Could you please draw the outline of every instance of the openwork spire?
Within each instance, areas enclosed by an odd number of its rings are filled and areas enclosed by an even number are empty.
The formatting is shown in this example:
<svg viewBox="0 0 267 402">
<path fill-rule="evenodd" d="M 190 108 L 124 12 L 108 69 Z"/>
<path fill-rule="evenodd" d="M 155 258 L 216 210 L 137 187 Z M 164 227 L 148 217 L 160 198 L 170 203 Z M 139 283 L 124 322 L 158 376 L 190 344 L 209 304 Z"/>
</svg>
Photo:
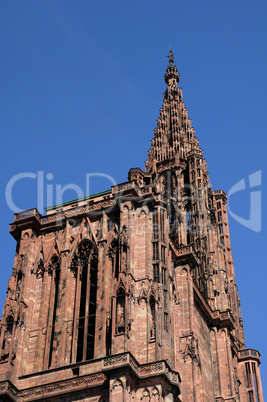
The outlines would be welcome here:
<svg viewBox="0 0 267 402">
<path fill-rule="evenodd" d="M 195 132 L 193 128 L 186 108 L 183 101 L 182 89 L 178 87 L 179 78 L 179 74 L 174 62 L 174 57 L 171 49 L 168 56 L 169 61 L 164 78 L 167 84 L 166 90 L 163 96 L 163 105 L 160 111 L 160 115 L 157 121 L 157 126 L 154 132 L 154 137 L 151 142 L 151 148 L 148 153 L 148 159 L 146 163 L 146 168 L 148 172 L 151 172 L 158 169 L 158 166 L 162 163 L 175 159 L 175 164 L 178 165 L 181 160 L 185 160 L 187 154 L 194 150 L 199 149 L 198 139 L 195 136 Z"/>
<path fill-rule="evenodd" d="M 175 58 L 174 58 L 172 50 L 170 48 L 169 55 L 167 56 L 169 59 L 169 64 L 166 70 L 165 76 L 164 76 L 166 84 L 169 85 L 177 85 L 180 79 L 180 77 L 177 68 L 173 63 Z"/>
</svg>

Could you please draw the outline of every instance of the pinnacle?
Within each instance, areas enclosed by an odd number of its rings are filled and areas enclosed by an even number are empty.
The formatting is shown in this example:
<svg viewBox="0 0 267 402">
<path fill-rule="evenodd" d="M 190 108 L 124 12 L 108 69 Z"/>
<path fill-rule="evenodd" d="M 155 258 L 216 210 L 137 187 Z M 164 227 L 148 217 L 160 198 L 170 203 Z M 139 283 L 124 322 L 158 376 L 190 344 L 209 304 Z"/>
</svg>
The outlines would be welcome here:
<svg viewBox="0 0 267 402">
<path fill-rule="evenodd" d="M 167 67 L 166 72 L 164 77 L 165 79 L 165 81 L 168 86 L 173 85 L 177 86 L 178 82 L 179 82 L 180 78 L 177 68 L 173 63 L 175 58 L 174 57 L 171 48 L 167 57 L 169 58 L 169 64 Z"/>
</svg>

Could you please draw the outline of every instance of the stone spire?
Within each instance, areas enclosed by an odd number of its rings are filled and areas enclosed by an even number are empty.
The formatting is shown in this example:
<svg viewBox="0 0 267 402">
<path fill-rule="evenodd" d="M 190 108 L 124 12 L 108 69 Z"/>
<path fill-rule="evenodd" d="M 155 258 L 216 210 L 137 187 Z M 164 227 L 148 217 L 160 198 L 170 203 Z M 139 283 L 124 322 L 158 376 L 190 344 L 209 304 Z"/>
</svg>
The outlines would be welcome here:
<svg viewBox="0 0 267 402">
<path fill-rule="evenodd" d="M 159 112 L 160 116 L 157 121 L 157 126 L 154 132 L 154 137 L 151 142 L 151 147 L 148 153 L 148 159 L 146 163 L 146 171 L 150 173 L 156 170 L 158 166 L 162 163 L 173 160 L 175 165 L 179 165 L 181 160 L 185 159 L 187 154 L 193 150 L 199 150 L 198 140 L 195 136 L 195 131 L 191 124 L 191 120 L 188 116 L 188 113 L 183 101 L 183 96 L 182 89 L 177 86 L 180 78 L 177 68 L 174 64 L 174 57 L 171 49 L 168 56 L 169 61 L 164 78 L 166 82 L 167 86 L 166 90 L 163 96 L 163 105 Z"/>
</svg>

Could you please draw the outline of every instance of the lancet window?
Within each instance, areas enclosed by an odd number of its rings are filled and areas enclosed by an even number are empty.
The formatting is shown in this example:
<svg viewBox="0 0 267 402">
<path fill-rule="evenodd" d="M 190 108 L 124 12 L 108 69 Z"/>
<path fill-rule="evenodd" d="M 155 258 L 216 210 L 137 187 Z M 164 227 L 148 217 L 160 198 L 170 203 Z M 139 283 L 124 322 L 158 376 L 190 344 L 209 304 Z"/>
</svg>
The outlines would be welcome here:
<svg viewBox="0 0 267 402">
<path fill-rule="evenodd" d="M 73 259 L 73 266 L 76 270 L 76 284 L 73 333 L 72 356 L 72 362 L 78 362 L 94 358 L 95 329 L 96 301 L 97 283 L 97 270 L 98 262 L 96 249 L 94 243 L 87 239 L 84 239 L 78 246 Z"/>
<path fill-rule="evenodd" d="M 51 260 L 49 267 L 52 276 L 51 289 L 50 308 L 51 314 L 48 318 L 48 328 L 47 335 L 48 333 L 49 350 L 49 354 L 48 367 L 51 367 L 52 363 L 52 356 L 54 351 L 56 350 L 55 345 L 57 341 L 55 334 L 55 328 L 57 316 L 57 311 L 59 300 L 59 294 L 60 272 L 60 260 L 58 256 L 54 255 Z"/>
</svg>

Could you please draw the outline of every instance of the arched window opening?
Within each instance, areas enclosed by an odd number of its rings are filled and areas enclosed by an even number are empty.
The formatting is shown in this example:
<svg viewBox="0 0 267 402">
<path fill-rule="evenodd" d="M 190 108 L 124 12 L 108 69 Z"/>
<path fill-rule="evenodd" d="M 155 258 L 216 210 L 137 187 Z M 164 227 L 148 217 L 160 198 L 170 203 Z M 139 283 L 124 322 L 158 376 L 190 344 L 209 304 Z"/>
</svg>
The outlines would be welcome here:
<svg viewBox="0 0 267 402">
<path fill-rule="evenodd" d="M 22 286 L 22 282 L 23 276 L 21 271 L 20 270 L 17 276 L 16 289 L 15 296 L 15 300 L 19 300 L 21 294 Z"/>
<path fill-rule="evenodd" d="M 86 263 L 82 268 L 81 279 L 81 284 L 80 305 L 79 317 L 78 328 L 78 332 L 77 353 L 77 362 L 79 362 L 83 360 L 84 338 L 84 332 L 86 308 L 86 301 L 87 285 L 88 267 Z"/>
<path fill-rule="evenodd" d="M 117 293 L 116 302 L 116 328 L 115 333 L 117 334 L 121 334 L 125 332 L 125 291 L 121 288 L 120 288 Z"/>
<path fill-rule="evenodd" d="M 190 236 L 190 215 L 188 211 L 187 210 L 186 217 L 186 229 L 187 233 L 186 231 L 187 235 L 187 244 L 190 244 L 190 239 L 191 241 Z"/>
<path fill-rule="evenodd" d="M 59 300 L 59 294 L 60 272 L 60 265 L 58 256 L 54 256 L 51 261 L 51 265 L 53 270 L 52 276 L 53 286 L 52 285 L 53 291 L 53 305 L 52 309 L 53 313 L 52 317 L 51 338 L 50 343 L 49 360 L 48 367 L 51 367 L 52 361 L 52 357 L 53 351 L 57 350 L 56 349 L 56 345 L 53 344 L 57 342 L 57 340 L 55 336 L 55 328 L 57 316 L 57 308 Z"/>
<path fill-rule="evenodd" d="M 79 298 L 76 302 L 74 315 L 76 318 L 74 321 L 74 328 L 73 351 L 76 347 L 76 357 L 74 351 L 73 356 L 74 361 L 79 362 L 86 360 L 93 359 L 94 355 L 95 333 L 96 300 L 97 286 L 97 273 L 98 263 L 96 251 L 93 243 L 88 240 L 83 240 L 77 248 L 76 255 L 77 265 L 76 288 L 76 294 Z M 75 341 L 77 338 L 77 344 Z"/>
<path fill-rule="evenodd" d="M 93 359 L 94 355 L 95 330 L 96 307 L 96 302 L 97 280 L 97 261 L 98 260 L 94 259 L 91 261 L 90 274 L 90 287 L 89 310 L 89 314 L 87 334 L 87 350 L 86 359 Z"/>
</svg>

